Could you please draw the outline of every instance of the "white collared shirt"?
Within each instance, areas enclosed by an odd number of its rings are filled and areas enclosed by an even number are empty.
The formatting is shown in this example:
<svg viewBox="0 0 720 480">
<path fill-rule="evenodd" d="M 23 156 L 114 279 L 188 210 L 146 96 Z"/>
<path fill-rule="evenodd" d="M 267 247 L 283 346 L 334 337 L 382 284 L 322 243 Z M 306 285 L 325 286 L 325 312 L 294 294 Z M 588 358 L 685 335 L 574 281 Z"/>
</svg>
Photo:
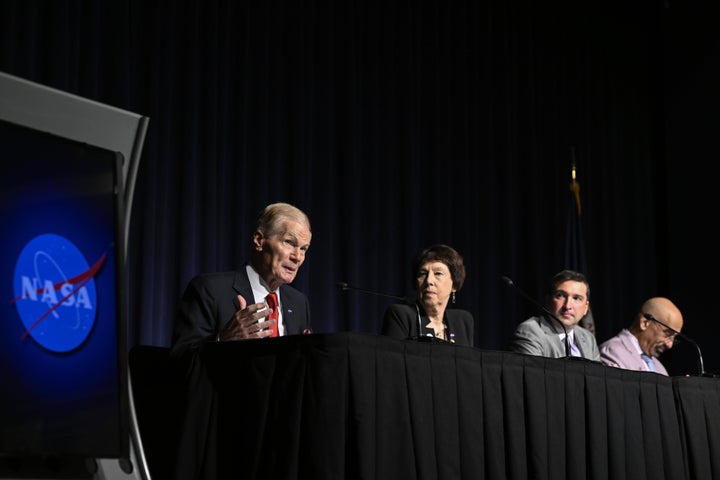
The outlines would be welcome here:
<svg viewBox="0 0 720 480">
<path fill-rule="evenodd" d="M 571 353 L 574 346 L 576 352 L 572 352 L 577 356 L 582 356 L 582 353 L 577 345 L 574 340 L 574 330 L 570 330 L 567 334 L 571 348 Z M 565 344 L 565 340 L 566 334 L 561 332 L 558 336 L 564 346 Z"/>
</svg>

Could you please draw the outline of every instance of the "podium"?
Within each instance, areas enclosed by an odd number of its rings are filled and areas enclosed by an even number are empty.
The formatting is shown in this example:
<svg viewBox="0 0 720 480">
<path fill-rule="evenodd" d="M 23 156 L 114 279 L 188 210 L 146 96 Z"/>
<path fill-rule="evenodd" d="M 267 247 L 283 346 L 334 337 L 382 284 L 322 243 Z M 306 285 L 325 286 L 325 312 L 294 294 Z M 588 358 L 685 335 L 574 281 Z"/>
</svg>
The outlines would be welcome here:
<svg viewBox="0 0 720 480">
<path fill-rule="evenodd" d="M 483 478 L 523 479 L 638 478 L 671 479 L 711 478 L 720 472 L 720 387 L 718 379 L 698 377 L 665 377 L 654 373 L 629 371 L 597 364 L 440 344 L 419 343 L 360 333 L 334 333 L 208 344 L 200 350 L 188 377 L 188 397 L 176 467 L 176 478 L 209 479 L 240 478 L 267 479 L 432 479 Z"/>
</svg>

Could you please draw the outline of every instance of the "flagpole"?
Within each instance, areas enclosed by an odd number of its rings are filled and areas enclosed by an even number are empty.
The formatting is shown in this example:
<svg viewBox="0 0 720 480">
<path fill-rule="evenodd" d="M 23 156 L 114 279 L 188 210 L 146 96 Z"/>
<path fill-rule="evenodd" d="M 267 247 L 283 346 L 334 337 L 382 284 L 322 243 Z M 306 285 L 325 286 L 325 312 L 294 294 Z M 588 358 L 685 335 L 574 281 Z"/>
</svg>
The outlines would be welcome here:
<svg viewBox="0 0 720 480">
<path fill-rule="evenodd" d="M 581 223 L 582 208 L 580 194 L 580 185 L 577 178 L 577 169 L 575 151 L 574 146 L 571 146 L 571 181 L 569 187 L 575 206 L 573 213 L 572 199 L 571 198 L 568 213 L 568 230 L 566 238 L 566 268 L 569 268 L 580 271 L 586 275 L 589 273 L 583 270 L 587 269 Z M 595 326 L 594 317 L 591 306 L 589 307 L 587 313 L 580 321 L 580 325 L 595 334 Z"/>
</svg>

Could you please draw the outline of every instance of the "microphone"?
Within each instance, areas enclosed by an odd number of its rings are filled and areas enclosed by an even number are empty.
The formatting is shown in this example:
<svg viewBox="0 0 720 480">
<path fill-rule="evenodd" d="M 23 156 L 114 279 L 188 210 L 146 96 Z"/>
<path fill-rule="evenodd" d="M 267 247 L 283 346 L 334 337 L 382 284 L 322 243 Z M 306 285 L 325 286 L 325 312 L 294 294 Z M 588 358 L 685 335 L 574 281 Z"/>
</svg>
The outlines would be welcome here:
<svg viewBox="0 0 720 480">
<path fill-rule="evenodd" d="M 697 352 L 698 360 L 698 376 L 713 376 L 712 374 L 708 374 L 704 369 L 704 364 L 701 351 L 699 346 L 696 342 L 685 335 L 680 333 L 678 333 L 677 337 L 688 343 L 692 344 L 695 348 Z"/>
<path fill-rule="evenodd" d="M 421 316 L 418 304 L 416 302 L 415 304 L 416 311 L 417 315 L 418 331 L 418 337 L 421 337 L 422 327 Z"/>
<path fill-rule="evenodd" d="M 679 332 L 673 329 L 667 325 L 663 322 L 657 319 L 651 314 L 647 313 L 641 314 L 647 319 L 655 322 L 674 333 L 678 339 L 679 339 L 694 346 L 697 352 L 698 360 L 698 376 L 708 376 L 713 377 L 714 375 L 706 372 L 704 369 L 704 364 L 701 351 L 699 345 L 693 340 L 686 335 Z"/>
<path fill-rule="evenodd" d="M 407 297 L 403 296 L 399 296 L 371 290 L 366 289 L 354 286 L 352 286 L 345 282 L 338 282 L 337 285 L 341 290 L 345 291 L 350 290 L 357 291 L 374 295 L 382 296 L 402 301 L 408 303 Z"/>
<path fill-rule="evenodd" d="M 416 311 L 417 317 L 418 331 L 418 335 L 414 337 L 410 337 L 410 339 L 420 342 L 435 343 L 454 343 L 454 333 L 446 331 L 447 335 L 453 338 L 452 340 L 439 338 L 429 333 L 425 335 L 421 335 L 423 330 L 420 310 L 419 306 L 416 301 L 414 304 Z"/>
<path fill-rule="evenodd" d="M 417 313 L 418 333 L 418 337 L 411 337 L 410 339 L 422 342 L 439 343 L 450 343 L 448 341 L 431 336 L 422 336 L 420 332 L 422 332 L 422 323 L 420 310 L 417 302 L 411 302 L 407 297 L 389 294 L 382 292 L 376 291 L 354 286 L 352 286 L 345 282 L 337 282 L 337 287 L 344 291 L 350 290 L 357 291 L 373 295 L 386 297 L 401 301 L 404 303 L 414 305 Z"/>
<path fill-rule="evenodd" d="M 551 318 L 555 320 L 562 328 L 562 329 L 565 334 L 565 344 L 566 358 L 571 358 L 571 351 L 567 329 L 560 319 L 557 317 L 545 307 L 540 304 L 518 287 L 514 283 L 508 276 L 501 276 L 502 281 L 509 287 L 513 288 L 516 292 L 520 293 L 523 297 Z"/>
</svg>

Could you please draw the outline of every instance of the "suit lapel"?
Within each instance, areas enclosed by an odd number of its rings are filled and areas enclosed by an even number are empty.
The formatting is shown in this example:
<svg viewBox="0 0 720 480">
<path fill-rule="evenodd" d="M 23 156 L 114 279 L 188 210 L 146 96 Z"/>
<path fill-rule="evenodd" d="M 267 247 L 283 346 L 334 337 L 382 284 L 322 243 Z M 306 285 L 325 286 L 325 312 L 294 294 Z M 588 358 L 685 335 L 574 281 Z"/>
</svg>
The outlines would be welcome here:
<svg viewBox="0 0 720 480">
<path fill-rule="evenodd" d="M 245 267 L 244 265 L 240 270 L 236 271 L 233 283 L 233 290 L 238 294 L 242 295 L 248 305 L 256 303 L 249 281 Z M 236 308 L 239 308 L 239 303 L 236 297 L 232 300 Z"/>
<path fill-rule="evenodd" d="M 573 334 L 575 343 L 581 355 L 581 356 L 585 357 L 585 353 L 586 347 L 585 339 L 577 328 L 573 328 L 574 332 Z"/>
<path fill-rule="evenodd" d="M 300 333 L 297 324 L 295 311 L 296 307 L 293 296 L 293 291 L 284 285 L 280 287 L 281 300 L 283 312 L 283 316 L 286 333 Z"/>
</svg>

